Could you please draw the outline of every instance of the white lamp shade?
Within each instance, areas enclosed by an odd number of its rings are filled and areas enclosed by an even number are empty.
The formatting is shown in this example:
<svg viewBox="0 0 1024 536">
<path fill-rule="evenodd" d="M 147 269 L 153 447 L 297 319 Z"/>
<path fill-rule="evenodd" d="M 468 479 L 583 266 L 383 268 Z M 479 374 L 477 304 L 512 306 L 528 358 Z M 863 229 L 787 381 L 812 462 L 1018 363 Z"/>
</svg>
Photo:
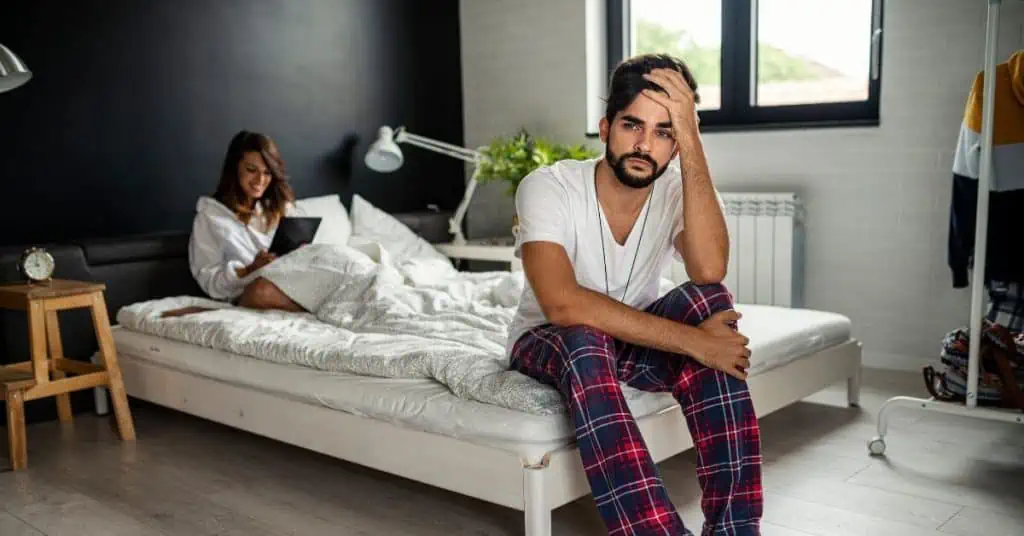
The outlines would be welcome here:
<svg viewBox="0 0 1024 536">
<path fill-rule="evenodd" d="M 30 80 L 32 74 L 21 59 L 9 49 L 0 44 L 0 93 L 17 88 Z"/>
<path fill-rule="evenodd" d="M 394 140 L 393 131 L 390 127 L 385 126 L 380 128 L 378 138 L 370 147 L 365 156 L 365 163 L 371 169 L 378 172 L 391 172 L 396 170 L 402 166 L 404 160 L 403 155 L 398 145 Z"/>
</svg>

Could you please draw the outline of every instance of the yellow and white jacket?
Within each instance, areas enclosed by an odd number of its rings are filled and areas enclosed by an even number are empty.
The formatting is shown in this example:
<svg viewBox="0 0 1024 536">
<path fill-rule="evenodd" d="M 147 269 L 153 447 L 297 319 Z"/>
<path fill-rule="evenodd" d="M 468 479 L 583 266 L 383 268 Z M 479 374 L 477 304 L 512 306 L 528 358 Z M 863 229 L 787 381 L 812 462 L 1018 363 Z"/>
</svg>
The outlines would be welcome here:
<svg viewBox="0 0 1024 536">
<path fill-rule="evenodd" d="M 996 66 L 995 77 L 995 102 L 991 177 L 985 281 L 1024 282 L 1024 49 L 1012 54 L 1007 61 Z M 953 162 L 953 183 L 949 227 L 948 260 L 955 288 L 967 287 L 968 269 L 972 263 L 976 217 L 976 208 L 982 151 L 981 141 L 984 76 L 983 71 L 975 77 L 966 105 Z"/>
</svg>

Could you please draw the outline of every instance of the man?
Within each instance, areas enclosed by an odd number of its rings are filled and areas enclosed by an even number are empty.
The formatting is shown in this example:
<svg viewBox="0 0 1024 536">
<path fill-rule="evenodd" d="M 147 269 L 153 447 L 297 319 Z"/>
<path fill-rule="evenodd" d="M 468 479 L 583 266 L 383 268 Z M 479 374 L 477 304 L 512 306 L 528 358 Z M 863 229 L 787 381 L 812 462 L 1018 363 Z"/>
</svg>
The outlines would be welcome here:
<svg viewBox="0 0 1024 536">
<path fill-rule="evenodd" d="M 644 391 L 671 392 L 680 403 L 698 452 L 698 477 L 706 522 L 703 534 L 758 535 L 762 504 L 759 428 L 744 379 L 749 365 L 748 340 L 734 329 L 739 318 L 722 283 L 727 268 L 728 238 L 721 202 L 710 177 L 697 126 L 696 84 L 683 62 L 666 56 L 645 55 L 625 61 L 613 74 L 600 136 L 606 147 L 604 158 L 586 161 L 564 161 L 535 171 L 521 182 L 515 198 L 520 228 L 516 254 L 522 259 L 527 284 L 507 342 L 512 368 L 559 389 L 566 399 L 587 476 L 598 508 L 610 535 L 692 535 L 677 514 L 621 392 L 620 381 Z M 691 280 L 659 298 L 657 282 L 672 254 L 683 261 Z M 669 165 L 678 158 L 679 170 Z"/>
</svg>

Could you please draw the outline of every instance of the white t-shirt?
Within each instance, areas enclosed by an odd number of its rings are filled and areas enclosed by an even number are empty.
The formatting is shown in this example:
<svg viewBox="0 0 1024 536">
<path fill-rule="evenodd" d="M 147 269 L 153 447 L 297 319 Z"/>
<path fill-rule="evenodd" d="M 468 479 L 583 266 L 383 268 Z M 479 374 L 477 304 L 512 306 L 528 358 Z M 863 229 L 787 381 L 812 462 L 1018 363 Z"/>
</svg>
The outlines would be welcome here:
<svg viewBox="0 0 1024 536">
<path fill-rule="evenodd" d="M 613 238 L 603 211 L 598 211 L 595 183 L 597 158 L 583 161 L 567 160 L 536 170 L 521 181 L 516 194 L 516 208 L 520 226 L 514 254 L 521 258 L 521 244 L 533 241 L 545 241 L 557 243 L 563 246 L 574 269 L 577 281 L 580 286 L 602 293 L 638 309 L 644 309 L 658 299 L 659 279 L 673 256 L 681 260 L 673 245 L 674 239 L 683 228 L 682 205 L 682 179 L 677 165 L 671 165 L 656 181 L 624 245 L 619 245 Z M 517 312 L 512 322 L 506 349 L 508 356 L 521 335 L 533 327 L 548 323 L 527 280 Z M 607 293 L 605 274 L 605 261 L 607 265 Z M 604 243 L 604 258 L 602 258 L 602 239 Z"/>
</svg>

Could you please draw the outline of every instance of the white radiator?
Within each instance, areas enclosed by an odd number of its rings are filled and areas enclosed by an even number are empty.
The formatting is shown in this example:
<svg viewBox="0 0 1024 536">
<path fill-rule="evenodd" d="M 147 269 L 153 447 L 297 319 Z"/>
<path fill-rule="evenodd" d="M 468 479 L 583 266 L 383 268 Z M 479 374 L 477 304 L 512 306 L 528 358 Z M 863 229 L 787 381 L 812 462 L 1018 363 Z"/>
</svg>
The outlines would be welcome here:
<svg viewBox="0 0 1024 536">
<path fill-rule="evenodd" d="M 804 253 L 803 206 L 796 193 L 723 193 L 730 244 L 729 266 L 725 283 L 739 303 L 799 307 L 803 307 Z M 673 260 L 667 275 L 673 282 L 680 283 L 689 279 L 681 262 Z"/>
</svg>

